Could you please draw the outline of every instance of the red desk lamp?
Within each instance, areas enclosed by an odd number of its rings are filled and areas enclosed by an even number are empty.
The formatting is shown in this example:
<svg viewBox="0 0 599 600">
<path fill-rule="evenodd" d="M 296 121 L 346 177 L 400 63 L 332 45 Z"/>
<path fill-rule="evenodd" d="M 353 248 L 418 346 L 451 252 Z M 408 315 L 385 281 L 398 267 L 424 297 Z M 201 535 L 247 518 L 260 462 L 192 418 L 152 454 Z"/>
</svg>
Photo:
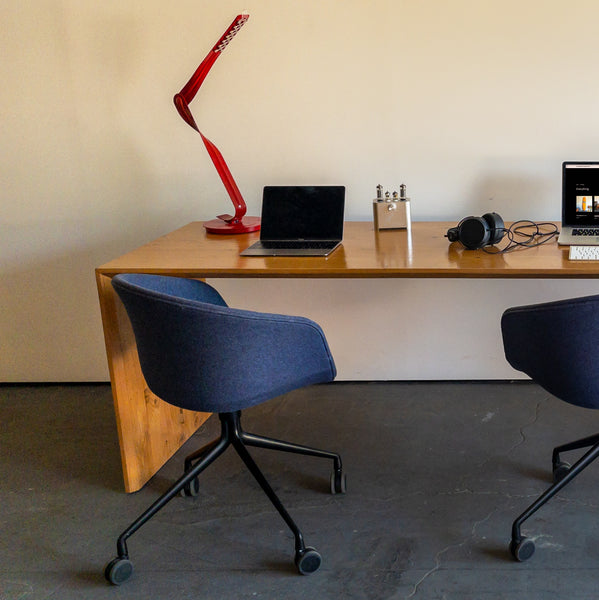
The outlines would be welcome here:
<svg viewBox="0 0 599 600">
<path fill-rule="evenodd" d="M 199 133 L 234 206 L 235 212 L 234 216 L 227 214 L 219 215 L 216 219 L 203 223 L 206 230 L 211 233 L 222 234 L 235 234 L 256 231 L 260 229 L 260 217 L 246 217 L 247 206 L 222 155 L 216 146 L 201 133 L 191 113 L 188 105 L 192 101 L 215 61 L 231 40 L 248 19 L 250 15 L 238 15 L 204 59 L 188 82 L 179 93 L 174 96 L 174 103 L 183 120 Z"/>
</svg>

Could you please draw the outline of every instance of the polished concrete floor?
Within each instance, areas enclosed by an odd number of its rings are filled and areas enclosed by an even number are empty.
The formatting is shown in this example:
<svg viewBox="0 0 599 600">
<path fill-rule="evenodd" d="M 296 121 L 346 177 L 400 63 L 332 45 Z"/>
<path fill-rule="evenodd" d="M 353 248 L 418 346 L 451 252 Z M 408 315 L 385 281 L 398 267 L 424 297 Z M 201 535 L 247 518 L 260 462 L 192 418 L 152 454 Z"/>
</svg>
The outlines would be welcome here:
<svg viewBox="0 0 599 600">
<path fill-rule="evenodd" d="M 337 383 L 299 391 L 247 411 L 244 417 L 245 430 L 336 450 L 342 454 L 348 478 L 347 495 L 329 494 L 329 461 L 254 449 L 253 455 L 304 532 L 307 544 L 315 546 L 323 557 L 322 569 L 310 576 L 298 575 L 293 564 L 293 538 L 232 449 L 202 474 L 200 493 L 195 499 L 178 497 L 128 541 L 135 573 L 120 587 L 109 585 L 103 578 L 103 565 L 114 556 L 117 534 L 179 476 L 183 457 L 217 433 L 218 421 L 212 418 L 138 494 L 123 493 L 116 431 L 108 385 L 0 387 L 0 599 L 204 599 L 452 599 L 560 599 L 597 598 L 599 586 L 599 464 L 590 467 L 526 523 L 523 532 L 536 541 L 536 553 L 528 562 L 516 563 L 507 552 L 512 520 L 549 484 L 552 446 L 599 431 L 599 413 L 564 405 L 531 383 Z"/>
</svg>

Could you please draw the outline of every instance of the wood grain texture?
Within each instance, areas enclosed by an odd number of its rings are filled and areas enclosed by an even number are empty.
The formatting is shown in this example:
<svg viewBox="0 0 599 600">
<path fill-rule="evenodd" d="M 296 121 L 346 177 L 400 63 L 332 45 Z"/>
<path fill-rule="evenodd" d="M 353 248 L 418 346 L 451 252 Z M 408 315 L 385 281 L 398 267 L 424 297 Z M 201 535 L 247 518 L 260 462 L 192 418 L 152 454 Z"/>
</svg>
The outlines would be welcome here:
<svg viewBox="0 0 599 600">
<path fill-rule="evenodd" d="M 444 233 L 456 223 L 438 222 L 414 222 L 410 232 L 403 230 L 375 231 L 373 222 L 345 222 L 343 245 L 328 257 L 240 257 L 239 253 L 259 237 L 257 233 L 230 236 L 206 234 L 201 222 L 193 222 L 100 267 L 97 272 L 109 276 L 122 272 L 144 272 L 203 278 L 208 277 L 245 277 L 366 278 L 370 277 L 531 278 L 590 278 L 599 277 L 599 263 L 568 260 L 568 247 L 559 247 L 554 240 L 542 246 L 496 255 L 489 254 L 482 250 L 466 250 L 458 243 L 449 244 Z"/>
<path fill-rule="evenodd" d="M 162 401 L 149 390 L 141 371 L 133 332 L 124 307 L 110 284 L 110 278 L 98 274 L 97 279 L 100 302 L 120 447 L 125 490 L 130 493 L 139 490 L 197 429 L 211 415 L 180 409 Z"/>
</svg>

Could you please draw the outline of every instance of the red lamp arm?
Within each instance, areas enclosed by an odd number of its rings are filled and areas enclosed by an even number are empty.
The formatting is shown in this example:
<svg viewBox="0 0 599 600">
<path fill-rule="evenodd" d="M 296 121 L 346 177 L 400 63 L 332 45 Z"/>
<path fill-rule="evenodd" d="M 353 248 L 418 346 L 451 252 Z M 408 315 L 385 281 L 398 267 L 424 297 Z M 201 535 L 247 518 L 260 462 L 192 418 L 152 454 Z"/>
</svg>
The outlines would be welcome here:
<svg viewBox="0 0 599 600">
<path fill-rule="evenodd" d="M 240 225 L 247 210 L 247 206 L 221 153 L 213 143 L 201 133 L 190 110 L 189 105 L 195 96 L 215 61 L 231 40 L 248 19 L 249 15 L 240 14 L 236 17 L 196 70 L 194 74 L 180 92 L 174 96 L 174 103 L 176 108 L 183 120 L 200 134 L 207 150 L 231 200 L 235 210 L 235 215 L 221 215 L 217 218 L 229 224 L 237 226 L 235 232 L 239 232 Z"/>
</svg>

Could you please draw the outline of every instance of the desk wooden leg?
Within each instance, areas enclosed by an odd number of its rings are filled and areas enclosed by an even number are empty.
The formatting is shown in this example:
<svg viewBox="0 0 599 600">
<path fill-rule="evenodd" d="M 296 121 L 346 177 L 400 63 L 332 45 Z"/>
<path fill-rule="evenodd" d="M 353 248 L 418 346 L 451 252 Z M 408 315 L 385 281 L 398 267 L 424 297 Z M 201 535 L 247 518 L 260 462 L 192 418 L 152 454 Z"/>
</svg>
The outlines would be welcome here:
<svg viewBox="0 0 599 600">
<path fill-rule="evenodd" d="M 150 392 L 142 375 L 133 332 L 125 309 L 112 287 L 110 277 L 97 274 L 97 282 L 118 432 L 125 488 L 126 492 L 138 491 L 182 445 L 210 415 L 177 408 L 164 402 Z"/>
</svg>

